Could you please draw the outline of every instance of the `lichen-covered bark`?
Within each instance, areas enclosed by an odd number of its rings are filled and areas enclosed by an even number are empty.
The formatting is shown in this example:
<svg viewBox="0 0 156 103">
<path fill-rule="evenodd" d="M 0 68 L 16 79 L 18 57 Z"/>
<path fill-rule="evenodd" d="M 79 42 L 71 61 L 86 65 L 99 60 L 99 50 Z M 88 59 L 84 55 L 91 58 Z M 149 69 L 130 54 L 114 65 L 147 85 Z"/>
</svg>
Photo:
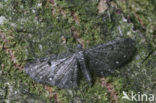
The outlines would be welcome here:
<svg viewBox="0 0 156 103">
<path fill-rule="evenodd" d="M 2 0 L 0 3 L 0 71 L 0 101 L 5 102 L 9 101 L 11 102 L 34 102 L 41 103 L 45 102 L 66 103 L 72 102 L 79 103 L 106 103 L 117 102 L 121 103 L 123 102 L 128 103 L 128 100 L 122 100 L 122 91 L 130 92 L 130 91 L 146 93 L 152 93 L 156 95 L 156 90 L 155 86 L 156 74 L 156 25 L 155 0 L 112 0 L 88 0 L 48 0 Z M 119 69 L 118 74 L 105 77 L 103 82 L 98 78 L 94 78 L 95 82 L 93 87 L 89 87 L 85 81 L 81 81 L 79 89 L 75 90 L 61 90 L 55 87 L 46 87 L 43 85 L 39 84 L 32 80 L 22 71 L 22 67 L 30 60 L 38 57 L 42 57 L 57 53 L 63 52 L 70 48 L 74 50 L 78 42 L 82 44 L 85 49 L 99 43 L 103 43 L 120 37 L 124 38 L 128 37 L 134 39 L 136 43 L 137 52 L 131 62 Z"/>
</svg>

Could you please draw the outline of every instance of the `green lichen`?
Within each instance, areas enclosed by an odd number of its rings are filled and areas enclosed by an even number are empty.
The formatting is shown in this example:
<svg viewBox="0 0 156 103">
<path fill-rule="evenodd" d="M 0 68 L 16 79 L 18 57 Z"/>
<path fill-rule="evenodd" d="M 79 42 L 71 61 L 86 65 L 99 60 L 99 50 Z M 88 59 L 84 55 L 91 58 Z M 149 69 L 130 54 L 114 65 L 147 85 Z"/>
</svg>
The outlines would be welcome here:
<svg viewBox="0 0 156 103">
<path fill-rule="evenodd" d="M 119 102 L 124 103 L 131 103 L 131 101 L 126 100 L 122 100 L 123 92 L 125 90 L 128 94 L 132 91 L 136 92 L 151 93 L 155 94 L 156 68 L 155 61 L 156 63 L 156 49 L 156 40 L 155 36 L 156 32 L 156 22 L 155 24 L 156 16 L 155 9 L 156 2 L 153 0 L 143 0 L 140 2 L 139 0 L 119 1 L 117 0 L 110 2 L 110 5 L 106 11 L 102 14 L 98 14 L 97 9 L 98 1 L 94 0 L 89 1 L 81 0 L 57 0 L 53 1 L 58 5 L 55 6 L 45 0 L 36 0 L 38 1 L 31 0 L 27 1 L 21 0 L 2 0 L 0 3 L 0 16 L 4 16 L 7 20 L 0 27 L 0 31 L 5 34 L 8 41 L 7 43 L 0 39 L 0 45 L 5 44 L 9 49 L 13 50 L 15 55 L 17 59 L 17 64 L 23 65 L 31 59 L 39 57 L 50 56 L 48 55 L 59 53 L 66 51 L 66 45 L 74 49 L 77 43 L 75 39 L 72 35 L 73 31 L 70 29 L 74 28 L 74 30 L 78 32 L 79 36 L 84 40 L 85 47 L 90 47 L 95 44 L 102 43 L 112 40 L 119 37 L 129 37 L 135 39 L 137 51 L 134 57 L 130 63 L 121 68 L 117 70 L 117 75 L 113 75 L 105 78 L 108 82 L 113 84 L 116 91 L 118 95 Z M 17 69 L 13 64 L 8 53 L 4 49 L 0 48 L 0 78 L 2 78 L 0 81 L 0 100 L 3 102 L 11 101 L 9 102 L 34 102 L 41 103 L 45 102 L 50 103 L 56 100 L 53 98 L 49 98 L 50 94 L 45 90 L 43 85 L 39 84 L 32 80 L 23 72 Z M 109 92 L 106 88 L 101 86 L 99 78 L 95 78 L 95 82 L 93 86 L 89 87 L 85 81 L 86 80 L 82 80 L 78 89 L 76 90 L 61 90 L 55 87 L 52 87 L 54 91 L 58 93 L 59 100 L 63 103 L 75 102 L 86 103 L 109 103 L 114 101 L 110 97 Z M 76 23 L 72 16 L 73 12 L 79 19 L 79 24 Z M 67 37 L 67 44 L 62 44 L 61 36 Z"/>
</svg>

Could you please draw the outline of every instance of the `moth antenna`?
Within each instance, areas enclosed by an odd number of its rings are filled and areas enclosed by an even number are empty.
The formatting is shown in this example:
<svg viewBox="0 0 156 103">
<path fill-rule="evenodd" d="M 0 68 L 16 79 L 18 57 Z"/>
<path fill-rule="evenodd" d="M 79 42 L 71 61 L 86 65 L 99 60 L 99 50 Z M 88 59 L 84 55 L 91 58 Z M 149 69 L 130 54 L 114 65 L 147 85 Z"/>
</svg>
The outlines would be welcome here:
<svg viewBox="0 0 156 103">
<path fill-rule="evenodd" d="M 72 49 L 69 45 L 65 44 L 65 49 L 66 47 L 67 52 L 69 52 L 73 53 L 74 52 L 73 47 Z"/>
</svg>

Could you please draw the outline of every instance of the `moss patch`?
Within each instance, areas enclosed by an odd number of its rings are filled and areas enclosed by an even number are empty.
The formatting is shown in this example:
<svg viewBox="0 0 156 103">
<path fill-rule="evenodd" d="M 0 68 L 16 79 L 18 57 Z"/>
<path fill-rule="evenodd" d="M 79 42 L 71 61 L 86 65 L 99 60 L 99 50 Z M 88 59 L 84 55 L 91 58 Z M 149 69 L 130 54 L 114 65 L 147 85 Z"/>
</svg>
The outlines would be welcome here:
<svg viewBox="0 0 156 103">
<path fill-rule="evenodd" d="M 96 0 L 87 1 L 83 0 L 63 0 L 55 0 L 51 2 L 44 0 L 40 0 L 36 1 L 32 0 L 27 1 L 21 0 L 2 0 L 0 3 L 0 16 L 2 16 L 6 19 L 0 27 L 0 31 L 5 34 L 7 41 L 4 41 L 3 38 L 0 38 L 0 77 L 2 78 L 0 81 L 0 96 L 1 101 L 22 102 L 29 102 L 31 101 L 39 103 L 46 102 L 52 102 L 56 101 L 55 96 L 51 96 L 51 94 L 45 90 L 44 86 L 41 85 L 32 80 L 21 71 L 16 68 L 9 54 L 3 47 L 4 44 L 9 49 L 11 49 L 16 57 L 16 63 L 23 66 L 27 62 L 34 58 L 47 56 L 52 54 L 61 53 L 66 51 L 66 45 L 69 47 L 74 49 L 80 40 L 87 48 L 99 43 L 103 43 L 120 37 L 124 38 L 129 37 L 135 39 L 136 43 L 137 52 L 131 62 L 118 70 L 117 75 L 113 76 L 105 77 L 108 82 L 114 85 L 115 90 L 117 93 L 119 102 L 129 103 L 129 101 L 122 101 L 123 91 L 130 93 L 130 91 L 138 92 L 155 93 L 155 84 L 156 64 L 155 66 L 156 58 L 155 48 L 156 46 L 156 24 L 155 22 L 156 18 L 155 9 L 156 2 L 153 0 L 142 0 L 141 2 L 138 0 L 121 1 L 115 0 L 111 2 L 108 2 L 109 6 L 102 14 L 99 14 L 97 9 L 98 1 Z M 76 90 L 60 90 L 56 87 L 52 87 L 53 91 L 58 94 L 58 101 L 65 103 L 73 102 L 77 101 L 85 103 L 95 102 L 100 103 L 108 103 L 113 102 L 113 99 L 111 98 L 107 88 L 101 86 L 100 80 L 101 79 L 97 78 L 92 88 L 91 86 L 90 88 L 84 80 L 80 83 L 80 88 Z M 66 44 L 64 44 L 61 38 L 63 35 L 66 39 Z"/>
</svg>

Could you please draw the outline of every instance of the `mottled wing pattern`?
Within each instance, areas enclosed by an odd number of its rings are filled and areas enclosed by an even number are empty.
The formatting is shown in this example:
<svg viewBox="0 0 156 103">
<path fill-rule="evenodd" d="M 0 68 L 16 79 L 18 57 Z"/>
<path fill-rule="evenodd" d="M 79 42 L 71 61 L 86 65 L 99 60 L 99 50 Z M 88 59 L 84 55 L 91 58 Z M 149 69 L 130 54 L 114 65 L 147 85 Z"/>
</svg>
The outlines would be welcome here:
<svg viewBox="0 0 156 103">
<path fill-rule="evenodd" d="M 126 62 L 131 58 L 135 51 L 134 41 L 131 39 L 120 39 L 104 44 L 97 45 L 89 49 L 85 50 L 85 54 L 87 59 L 88 59 L 88 68 L 100 76 L 106 75 L 104 74 L 108 73 L 112 73 L 114 70 L 115 69 L 122 65 Z"/>
<path fill-rule="evenodd" d="M 75 54 L 62 54 L 57 56 L 55 55 L 50 57 L 39 59 L 37 59 L 32 62 L 27 64 L 24 69 L 27 74 L 33 79 L 39 82 L 40 83 L 47 84 L 52 86 L 56 86 L 60 88 L 76 88 L 77 86 L 77 81 L 78 69 L 77 60 Z"/>
</svg>

